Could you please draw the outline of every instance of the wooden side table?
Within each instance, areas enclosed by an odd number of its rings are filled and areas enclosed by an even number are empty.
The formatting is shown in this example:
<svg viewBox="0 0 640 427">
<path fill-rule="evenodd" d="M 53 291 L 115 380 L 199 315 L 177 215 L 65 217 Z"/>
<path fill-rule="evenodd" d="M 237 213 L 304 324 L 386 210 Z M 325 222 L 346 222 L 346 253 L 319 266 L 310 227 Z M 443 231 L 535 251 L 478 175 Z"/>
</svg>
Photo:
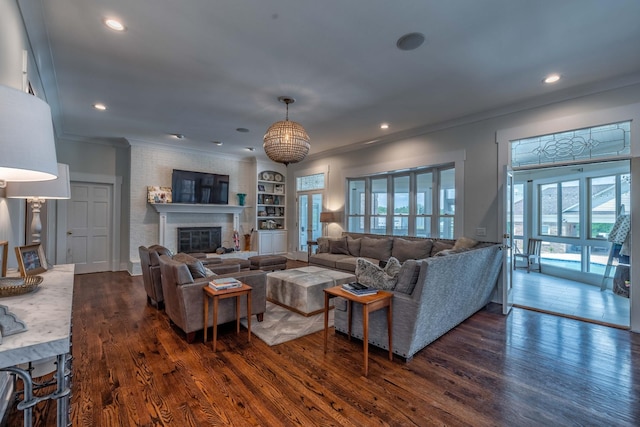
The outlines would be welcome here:
<svg viewBox="0 0 640 427">
<path fill-rule="evenodd" d="M 393 360 L 392 345 L 392 301 L 393 295 L 391 292 L 379 290 L 375 295 L 357 296 L 342 289 L 342 286 L 336 286 L 328 289 L 324 289 L 325 298 L 324 313 L 324 352 L 326 353 L 327 349 L 329 302 L 330 298 L 337 297 L 341 297 L 346 299 L 348 303 L 348 337 L 351 338 L 352 316 L 352 306 L 353 302 L 362 304 L 363 308 L 363 336 L 364 358 L 364 375 L 368 376 L 368 353 L 369 315 L 370 313 L 383 308 L 387 308 L 387 318 L 389 353 L 389 360 Z"/>
<path fill-rule="evenodd" d="M 247 305 L 246 309 L 247 315 L 248 342 L 250 342 L 251 332 L 251 292 L 252 288 L 248 285 L 243 283 L 241 287 L 217 291 L 207 285 L 203 286 L 204 296 L 204 342 L 206 343 L 207 339 L 209 299 L 213 299 L 213 351 L 216 352 L 217 338 L 217 326 L 218 304 L 220 299 L 231 298 L 236 297 L 236 317 L 237 329 L 236 333 L 239 334 L 240 330 L 240 296 L 247 295 Z"/>
</svg>

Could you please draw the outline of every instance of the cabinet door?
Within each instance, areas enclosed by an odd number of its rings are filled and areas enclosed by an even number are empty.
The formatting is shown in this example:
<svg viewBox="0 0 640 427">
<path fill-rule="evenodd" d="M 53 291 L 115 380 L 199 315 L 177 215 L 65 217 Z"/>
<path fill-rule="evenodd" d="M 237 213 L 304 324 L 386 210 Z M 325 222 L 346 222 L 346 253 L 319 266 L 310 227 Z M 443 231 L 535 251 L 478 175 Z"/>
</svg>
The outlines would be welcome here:
<svg viewBox="0 0 640 427">
<path fill-rule="evenodd" d="M 273 253 L 281 254 L 287 252 L 287 231 L 276 231 L 273 235 L 272 247 L 274 252 Z"/>
<path fill-rule="evenodd" d="M 259 246 L 258 250 L 260 255 L 268 255 L 273 253 L 273 238 L 272 233 L 268 232 L 259 232 Z"/>
</svg>

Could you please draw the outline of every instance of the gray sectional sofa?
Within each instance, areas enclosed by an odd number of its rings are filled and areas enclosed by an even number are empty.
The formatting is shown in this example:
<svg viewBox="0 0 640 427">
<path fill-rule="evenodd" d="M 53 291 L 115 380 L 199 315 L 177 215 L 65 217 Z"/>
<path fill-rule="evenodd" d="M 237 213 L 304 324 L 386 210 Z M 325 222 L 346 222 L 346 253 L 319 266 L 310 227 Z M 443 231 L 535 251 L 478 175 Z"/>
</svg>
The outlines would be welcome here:
<svg viewBox="0 0 640 427">
<path fill-rule="evenodd" d="M 376 254 L 367 250 L 376 247 L 385 251 L 374 256 L 364 256 L 374 262 L 393 256 L 403 262 L 393 294 L 393 352 L 408 360 L 417 352 L 465 320 L 490 302 L 500 274 L 502 263 L 501 245 L 493 243 L 478 243 L 472 247 L 454 248 L 455 242 L 403 237 L 379 236 L 371 236 L 349 233 L 342 238 L 354 245 L 353 240 L 368 238 L 388 240 L 385 244 L 361 240 L 367 248 L 365 255 Z M 314 264 L 354 272 L 357 256 L 324 252 L 325 248 L 319 246 L 319 253 L 309 259 Z M 371 313 L 369 324 L 369 343 L 388 350 L 386 311 L 380 310 Z M 348 333 L 348 317 L 346 300 L 335 298 L 335 331 Z M 353 303 L 352 335 L 362 340 L 362 306 Z M 394 246 L 399 243 L 394 254 Z M 408 241 L 415 242 L 413 247 Z M 413 253 L 413 258 L 406 251 Z"/>
</svg>

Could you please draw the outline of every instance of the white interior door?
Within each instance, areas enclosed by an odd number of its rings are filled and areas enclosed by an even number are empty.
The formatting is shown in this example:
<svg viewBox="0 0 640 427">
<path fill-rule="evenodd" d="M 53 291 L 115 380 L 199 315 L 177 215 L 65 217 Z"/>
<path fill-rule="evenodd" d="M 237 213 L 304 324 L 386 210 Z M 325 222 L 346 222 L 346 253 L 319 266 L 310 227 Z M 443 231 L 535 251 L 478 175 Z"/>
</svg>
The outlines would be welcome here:
<svg viewBox="0 0 640 427">
<path fill-rule="evenodd" d="M 106 271 L 111 270 L 111 251 L 112 239 L 111 235 L 112 189 L 111 185 L 89 183 L 83 183 L 71 182 L 71 199 L 68 206 L 67 225 L 67 263 L 72 263 L 76 265 L 75 272 L 79 274 Z"/>
<path fill-rule="evenodd" d="M 503 280 L 502 287 L 503 293 L 502 297 L 503 303 L 503 313 L 508 314 L 511 310 L 513 306 L 512 269 L 512 249 L 513 227 L 513 172 L 507 167 L 505 167 L 504 178 L 503 193 L 502 198 L 504 202 L 503 205 L 504 210 L 503 233 Z"/>
</svg>

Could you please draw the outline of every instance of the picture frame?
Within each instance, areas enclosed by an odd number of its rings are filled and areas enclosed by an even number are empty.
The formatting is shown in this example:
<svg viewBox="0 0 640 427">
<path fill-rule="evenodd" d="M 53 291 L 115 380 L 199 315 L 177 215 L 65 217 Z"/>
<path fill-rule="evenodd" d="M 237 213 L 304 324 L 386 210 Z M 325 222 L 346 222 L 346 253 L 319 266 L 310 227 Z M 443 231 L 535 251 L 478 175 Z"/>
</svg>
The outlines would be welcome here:
<svg viewBox="0 0 640 427">
<path fill-rule="evenodd" d="M 0 263 L 1 267 L 0 268 L 0 277 L 6 277 L 7 266 L 8 250 L 8 241 L 0 241 L 0 258 L 1 256 Z"/>
<path fill-rule="evenodd" d="M 258 187 L 258 191 L 264 192 L 265 190 L 265 186 L 263 184 L 259 184 Z"/>
<path fill-rule="evenodd" d="M 147 202 L 150 203 L 172 203 L 172 187 L 154 186 L 147 186 L 147 195 L 148 193 Z"/>
<path fill-rule="evenodd" d="M 34 275 L 47 271 L 47 262 L 43 247 L 40 243 L 39 243 L 16 247 L 15 250 L 19 268 L 20 274 L 23 277 Z"/>
<path fill-rule="evenodd" d="M 274 194 L 278 194 L 283 195 L 284 193 L 284 185 L 275 185 L 274 188 Z"/>
</svg>

